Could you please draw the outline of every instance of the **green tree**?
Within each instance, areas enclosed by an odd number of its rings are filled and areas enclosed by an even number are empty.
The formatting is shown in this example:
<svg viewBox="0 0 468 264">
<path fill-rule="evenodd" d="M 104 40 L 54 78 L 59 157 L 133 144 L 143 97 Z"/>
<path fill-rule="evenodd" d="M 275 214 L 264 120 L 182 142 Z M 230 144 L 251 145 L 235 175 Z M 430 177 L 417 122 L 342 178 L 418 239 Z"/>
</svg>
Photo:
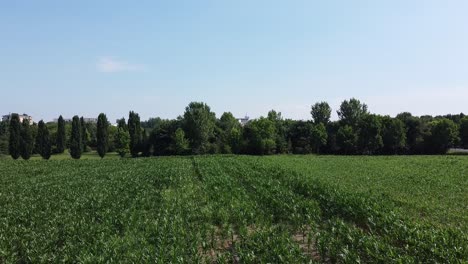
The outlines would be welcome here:
<svg viewBox="0 0 468 264">
<path fill-rule="evenodd" d="M 182 126 L 182 120 L 162 120 L 159 124 L 152 132 L 150 137 L 154 150 L 153 155 L 157 156 L 168 155 L 172 155 L 176 154 L 176 149 L 174 139 L 174 135 L 176 130 Z"/>
<path fill-rule="evenodd" d="M 8 130 L 8 123 L 5 121 L 0 121 L 0 155 L 4 154 L 8 154 L 8 137 L 9 139 Z"/>
<path fill-rule="evenodd" d="M 56 149 L 57 153 L 63 153 L 65 149 L 66 145 L 66 137 L 65 122 L 62 116 L 60 115 L 58 119 L 57 127 L 56 144 Z"/>
<path fill-rule="evenodd" d="M 222 153 L 232 153 L 233 151 L 233 142 L 231 137 L 232 135 L 232 130 L 235 129 L 239 130 L 240 129 L 240 125 L 237 119 L 229 112 L 225 112 L 221 117 L 218 122 L 219 131 L 218 135 L 220 143 L 219 142 L 220 148 Z"/>
<path fill-rule="evenodd" d="M 10 116 L 9 131 L 9 152 L 12 158 L 16 160 L 20 157 L 21 151 L 21 126 L 18 114 L 13 114 Z"/>
<path fill-rule="evenodd" d="M 301 121 L 293 121 L 289 124 L 288 135 L 288 143 L 290 140 L 290 146 L 289 148 L 292 153 L 297 154 L 307 154 L 313 152 L 313 146 L 311 146 L 312 140 L 312 134 L 313 126 L 312 122 L 308 122 L 300 120 Z"/>
<path fill-rule="evenodd" d="M 210 139 L 214 136 L 214 132 L 216 119 L 215 114 L 211 112 L 210 108 L 207 104 L 200 102 L 192 102 L 185 108 L 184 119 L 184 130 L 190 143 L 192 150 L 193 154 L 201 154 L 208 153 L 210 146 Z"/>
<path fill-rule="evenodd" d="M 50 158 L 51 154 L 51 145 L 49 131 L 42 119 L 38 124 L 38 132 L 36 136 L 36 147 L 38 152 L 41 156 L 42 158 L 47 160 Z"/>
<path fill-rule="evenodd" d="M 122 157 L 123 157 L 128 153 L 130 152 L 130 136 L 129 132 L 125 129 L 121 127 L 118 127 L 116 135 L 115 142 L 116 152 Z"/>
<path fill-rule="evenodd" d="M 244 133 L 248 143 L 248 152 L 251 154 L 255 154 L 266 155 L 275 153 L 276 145 L 275 138 L 276 140 L 276 130 L 274 122 L 267 118 L 262 117 L 252 121 L 247 124 L 244 130 Z"/>
<path fill-rule="evenodd" d="M 424 140 L 430 136 L 430 130 L 427 123 L 424 123 L 422 119 L 411 115 L 412 113 L 404 112 L 397 115 L 396 118 L 403 122 L 406 129 L 406 148 L 410 154 L 421 154 L 425 152 L 425 144 Z"/>
<path fill-rule="evenodd" d="M 87 152 L 88 150 L 87 146 L 88 142 L 89 135 L 88 134 L 87 127 L 83 117 L 81 117 L 80 120 L 81 129 L 82 143 L 83 148 L 82 150 L 83 152 Z"/>
<path fill-rule="evenodd" d="M 276 153 L 285 153 L 288 151 L 287 134 L 287 128 L 281 114 L 281 112 L 277 112 L 274 110 L 272 110 L 268 112 L 267 118 L 273 122 L 275 126 L 276 135 L 275 136 Z"/>
<path fill-rule="evenodd" d="M 359 127 L 358 146 L 361 153 L 368 154 L 372 154 L 376 153 L 379 149 L 383 147 L 383 143 L 381 131 L 382 129 L 381 121 L 379 116 L 372 114 L 367 114 L 360 119 L 359 123 Z"/>
<path fill-rule="evenodd" d="M 443 117 L 442 119 L 433 121 L 430 124 L 431 130 L 431 134 L 428 140 L 428 151 L 432 153 L 445 154 L 449 148 L 454 147 L 457 141 L 459 140 L 458 135 L 458 128 L 456 124 L 452 121 Z"/>
<path fill-rule="evenodd" d="M 319 122 L 313 126 L 311 133 L 312 141 L 312 145 L 315 150 L 316 153 L 321 153 L 320 149 L 327 144 L 327 139 L 328 137 L 326 128 L 324 124 L 325 123 Z"/>
<path fill-rule="evenodd" d="M 396 154 L 400 153 L 405 149 L 406 145 L 406 131 L 405 124 L 401 120 L 396 118 L 392 118 L 388 116 L 382 117 L 382 128 L 383 150 L 384 154 Z"/>
<path fill-rule="evenodd" d="M 120 118 L 122 119 L 118 119 L 117 122 L 117 127 L 120 128 L 124 129 L 124 130 L 128 131 L 128 129 L 125 118 Z"/>
<path fill-rule="evenodd" d="M 130 152 L 132 156 L 133 157 L 137 157 L 139 153 L 139 149 L 141 140 L 141 133 L 140 118 L 138 114 L 132 111 L 131 110 L 129 114 L 128 125 L 128 129 L 130 137 Z"/>
<path fill-rule="evenodd" d="M 145 157 L 149 157 L 151 154 L 152 143 L 148 134 L 146 130 L 147 129 L 142 128 L 142 135 L 140 148 L 142 152 L 142 156 Z"/>
<path fill-rule="evenodd" d="M 97 126 L 97 151 L 100 157 L 103 158 L 107 152 L 108 150 L 108 145 L 109 143 L 108 138 L 108 126 L 109 124 L 106 116 L 104 113 L 100 113 L 98 117 Z"/>
<path fill-rule="evenodd" d="M 189 150 L 189 142 L 185 137 L 185 133 L 182 128 L 178 128 L 175 132 L 174 136 L 175 150 L 176 154 L 179 155 L 186 155 Z"/>
<path fill-rule="evenodd" d="M 80 121 L 78 116 L 74 116 L 72 120 L 72 124 L 70 142 L 70 153 L 72 158 L 76 159 L 80 159 L 82 152 L 82 145 L 81 128 Z"/>
<path fill-rule="evenodd" d="M 325 125 L 327 125 L 330 119 L 331 115 L 331 108 L 327 102 L 316 102 L 311 108 L 311 112 L 312 118 L 315 124 L 321 123 Z"/>
<path fill-rule="evenodd" d="M 26 160 L 28 160 L 31 156 L 33 149 L 34 143 L 32 134 L 29 120 L 25 119 L 23 119 L 23 123 L 22 121 L 20 136 L 21 135 L 20 145 L 21 145 L 20 149 L 21 157 Z"/>
<path fill-rule="evenodd" d="M 341 103 L 340 108 L 337 112 L 339 117 L 342 124 L 352 126 L 354 130 L 357 126 L 362 117 L 364 117 L 367 113 L 368 115 L 367 105 L 362 103 L 358 100 L 354 98 L 349 99 L 351 100 L 346 100 Z"/>
<path fill-rule="evenodd" d="M 336 136 L 337 144 L 342 154 L 354 154 L 356 150 L 357 146 L 358 136 L 357 134 L 352 127 L 348 125 L 343 125 L 345 126 L 340 126 L 337 132 Z"/>
<path fill-rule="evenodd" d="M 463 148 L 468 148 L 468 116 L 466 116 L 460 120 L 460 134 L 461 144 Z"/>
<path fill-rule="evenodd" d="M 242 131 L 240 126 L 238 127 L 232 127 L 229 137 L 229 144 L 231 148 L 232 153 L 238 154 L 241 152 L 242 144 Z"/>
</svg>

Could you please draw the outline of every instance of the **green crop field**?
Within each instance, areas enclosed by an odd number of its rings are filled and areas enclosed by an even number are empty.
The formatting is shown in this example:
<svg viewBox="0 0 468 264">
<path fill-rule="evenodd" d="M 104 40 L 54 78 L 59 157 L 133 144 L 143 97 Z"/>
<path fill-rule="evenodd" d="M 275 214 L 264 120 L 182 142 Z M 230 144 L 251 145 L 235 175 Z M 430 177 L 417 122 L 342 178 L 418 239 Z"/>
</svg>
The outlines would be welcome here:
<svg viewBox="0 0 468 264">
<path fill-rule="evenodd" d="M 138 159 L 34 160 L 27 161 L 0 159 L 0 263 L 74 262 L 95 263 L 103 262 L 164 263 L 300 263 L 318 262 L 411 263 L 456 263 L 468 261 L 468 156 L 292 156 L 210 156 L 143 158 Z"/>
</svg>

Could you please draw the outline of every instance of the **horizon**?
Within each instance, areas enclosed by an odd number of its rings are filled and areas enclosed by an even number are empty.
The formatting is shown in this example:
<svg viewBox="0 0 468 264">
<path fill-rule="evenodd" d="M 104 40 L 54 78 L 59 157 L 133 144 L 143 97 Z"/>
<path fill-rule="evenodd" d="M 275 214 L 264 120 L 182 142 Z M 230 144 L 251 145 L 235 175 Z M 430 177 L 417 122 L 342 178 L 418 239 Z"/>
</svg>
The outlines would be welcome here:
<svg viewBox="0 0 468 264">
<path fill-rule="evenodd" d="M 50 1 L 1 3 L 0 26 L 4 41 L 0 50 L 0 91 L 4 99 L 0 105 L 0 114 L 27 113 L 35 120 L 51 121 L 61 115 L 66 119 L 75 115 L 94 118 L 103 111 L 112 121 L 127 116 L 130 109 L 138 113 L 143 121 L 153 117 L 173 119 L 182 114 L 190 101 L 205 101 L 218 118 L 223 112 L 231 112 L 238 118 L 248 115 L 252 118 L 264 116 L 272 109 L 282 113 L 284 118 L 310 120 L 310 105 L 325 100 L 332 108 L 332 119 L 337 120 L 336 111 L 342 101 L 353 97 L 368 105 L 370 113 L 392 116 L 407 111 L 416 116 L 467 113 L 466 100 L 468 96 L 468 20 L 465 13 L 468 8 L 468 2 L 456 0 L 442 3 L 438 1 L 381 1 L 377 3 L 329 1 L 325 3 L 308 1 L 257 1 L 253 3 L 245 0 L 233 3 L 212 1 L 173 3 L 147 1 L 136 3 L 117 3 L 112 1 L 65 3 Z M 5 99 L 10 92 L 14 99 Z"/>
</svg>

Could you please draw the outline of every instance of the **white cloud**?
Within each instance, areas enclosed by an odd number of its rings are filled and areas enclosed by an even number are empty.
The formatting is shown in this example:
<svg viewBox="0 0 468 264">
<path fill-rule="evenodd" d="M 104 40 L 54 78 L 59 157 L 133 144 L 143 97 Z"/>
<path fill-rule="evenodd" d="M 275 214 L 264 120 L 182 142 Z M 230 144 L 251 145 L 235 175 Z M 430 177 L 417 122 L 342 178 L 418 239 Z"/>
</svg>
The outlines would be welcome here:
<svg viewBox="0 0 468 264">
<path fill-rule="evenodd" d="M 110 73 L 120 72 L 139 71 L 143 71 L 147 68 L 143 65 L 137 64 L 133 64 L 113 58 L 114 57 L 100 57 L 97 62 L 96 67 L 99 72 Z"/>
</svg>

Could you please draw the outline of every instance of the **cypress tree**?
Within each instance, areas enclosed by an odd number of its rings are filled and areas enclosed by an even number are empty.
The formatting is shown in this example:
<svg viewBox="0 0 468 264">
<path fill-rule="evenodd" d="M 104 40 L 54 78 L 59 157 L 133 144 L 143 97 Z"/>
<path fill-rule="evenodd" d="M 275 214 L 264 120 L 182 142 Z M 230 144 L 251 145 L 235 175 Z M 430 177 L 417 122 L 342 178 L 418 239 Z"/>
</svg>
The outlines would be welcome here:
<svg viewBox="0 0 468 264">
<path fill-rule="evenodd" d="M 20 150 L 21 157 L 26 160 L 28 160 L 31 156 L 33 148 L 33 139 L 30 125 L 29 120 L 25 119 L 23 119 L 23 123 L 22 121 L 20 136 L 21 134 L 20 145 L 21 145 Z"/>
<path fill-rule="evenodd" d="M 87 147 L 88 137 L 86 125 L 82 116 L 80 119 L 81 130 L 82 144 L 82 148 L 83 146 L 82 152 L 87 152 Z"/>
<path fill-rule="evenodd" d="M 51 145 L 49 131 L 47 127 L 43 121 L 41 120 L 38 125 L 38 132 L 36 138 L 36 148 L 38 152 L 41 156 L 42 158 L 47 160 L 50 158 L 51 154 Z"/>
<path fill-rule="evenodd" d="M 20 136 L 21 131 L 21 127 L 18 114 L 13 114 L 10 116 L 9 133 L 9 152 L 12 158 L 16 160 L 20 157 L 20 148 L 21 134 Z"/>
<path fill-rule="evenodd" d="M 70 142 L 70 153 L 72 157 L 72 158 L 77 159 L 81 158 L 82 148 L 81 127 L 79 118 L 78 116 L 74 116 L 72 120 L 72 128 Z"/>
<path fill-rule="evenodd" d="M 140 118 L 138 114 L 132 111 L 129 114 L 128 125 L 128 129 L 130 136 L 130 150 L 132 157 L 137 157 L 139 152 L 139 148 L 141 135 Z"/>
<path fill-rule="evenodd" d="M 107 118 L 105 114 L 101 113 L 98 117 L 97 126 L 97 135 L 96 133 L 97 139 L 97 151 L 100 157 L 103 158 L 107 152 L 108 148 L 108 122 Z"/>
<path fill-rule="evenodd" d="M 65 149 L 66 143 L 66 139 L 65 122 L 62 116 L 60 114 L 58 121 L 57 134 L 56 141 L 57 153 L 63 153 Z"/>
</svg>

